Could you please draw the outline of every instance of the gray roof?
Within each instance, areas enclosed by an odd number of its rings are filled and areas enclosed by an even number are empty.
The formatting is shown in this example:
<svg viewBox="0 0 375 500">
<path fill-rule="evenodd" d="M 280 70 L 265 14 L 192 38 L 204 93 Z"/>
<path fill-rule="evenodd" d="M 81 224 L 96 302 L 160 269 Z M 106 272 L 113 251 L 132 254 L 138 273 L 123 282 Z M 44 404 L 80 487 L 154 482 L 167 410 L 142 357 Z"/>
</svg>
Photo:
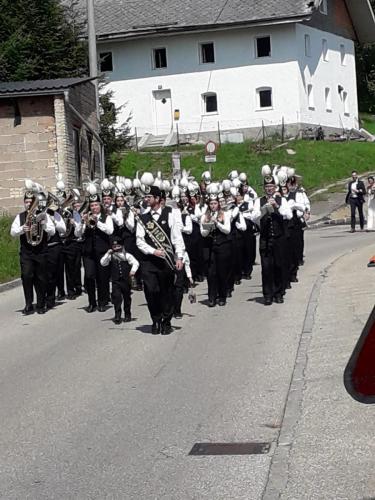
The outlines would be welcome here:
<svg viewBox="0 0 375 500">
<path fill-rule="evenodd" d="M 260 22 L 269 20 L 273 21 L 294 18 L 304 18 L 310 15 L 313 9 L 312 2 L 307 0 L 185 0 L 181 1 L 175 0 L 95 0 L 96 34 L 101 38 L 117 34 L 123 34 L 132 36 L 143 33 L 159 31 L 172 31 L 186 29 L 197 29 L 201 27 L 217 27 L 235 24 L 246 24 Z"/>
<path fill-rule="evenodd" d="M 0 97 L 15 97 L 23 95 L 52 95 L 62 93 L 69 88 L 92 80 L 94 78 L 88 77 L 83 78 L 67 78 L 43 80 L 27 81 L 5 82 L 0 82 Z"/>
</svg>

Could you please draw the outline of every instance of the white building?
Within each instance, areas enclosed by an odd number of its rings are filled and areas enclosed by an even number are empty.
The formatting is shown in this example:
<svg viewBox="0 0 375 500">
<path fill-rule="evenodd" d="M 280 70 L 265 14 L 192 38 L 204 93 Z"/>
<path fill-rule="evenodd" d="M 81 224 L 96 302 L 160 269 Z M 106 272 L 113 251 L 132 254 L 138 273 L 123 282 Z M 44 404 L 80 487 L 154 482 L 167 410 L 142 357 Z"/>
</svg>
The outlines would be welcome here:
<svg viewBox="0 0 375 500">
<path fill-rule="evenodd" d="M 131 112 L 131 123 L 142 143 L 151 142 L 168 145 L 176 141 L 176 131 L 186 139 L 201 139 L 216 136 L 220 127 L 222 139 L 239 140 L 259 134 L 260 127 L 279 127 L 283 121 L 288 133 L 295 133 L 302 128 L 320 125 L 330 130 L 358 127 L 358 113 L 354 42 L 375 42 L 375 21 L 369 0 L 229 0 L 96 0 L 95 16 L 101 70 L 105 73 L 114 92 L 116 105 L 124 105 L 121 117 L 124 121 Z"/>
</svg>

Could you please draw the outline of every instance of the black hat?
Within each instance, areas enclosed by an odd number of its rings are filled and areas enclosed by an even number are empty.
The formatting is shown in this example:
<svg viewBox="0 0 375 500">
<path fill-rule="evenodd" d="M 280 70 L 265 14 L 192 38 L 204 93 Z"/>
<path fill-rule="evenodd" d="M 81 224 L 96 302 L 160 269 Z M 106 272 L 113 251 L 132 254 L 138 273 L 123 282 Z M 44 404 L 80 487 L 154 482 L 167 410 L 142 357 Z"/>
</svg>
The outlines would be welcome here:
<svg viewBox="0 0 375 500">
<path fill-rule="evenodd" d="M 159 187 L 155 186 L 151 186 L 149 190 L 149 194 L 152 196 L 161 198 L 162 197 L 162 193 Z"/>
<path fill-rule="evenodd" d="M 269 185 L 276 185 L 276 183 L 274 177 L 271 175 L 268 175 L 264 176 L 264 186 Z"/>
<path fill-rule="evenodd" d="M 289 182 L 292 186 L 293 185 L 297 184 L 297 180 L 296 176 L 292 176 L 288 178 L 288 184 Z"/>
<path fill-rule="evenodd" d="M 33 199 L 35 196 L 33 192 L 34 191 L 26 191 L 24 195 L 24 202 L 27 199 Z"/>
<path fill-rule="evenodd" d="M 89 203 L 94 202 L 99 202 L 99 203 L 101 202 L 100 195 L 98 194 L 92 194 L 94 195 L 89 195 L 88 198 Z"/>
<path fill-rule="evenodd" d="M 115 245 L 119 245 L 123 246 L 124 242 L 122 238 L 118 236 L 112 236 L 110 240 L 111 246 Z"/>
</svg>

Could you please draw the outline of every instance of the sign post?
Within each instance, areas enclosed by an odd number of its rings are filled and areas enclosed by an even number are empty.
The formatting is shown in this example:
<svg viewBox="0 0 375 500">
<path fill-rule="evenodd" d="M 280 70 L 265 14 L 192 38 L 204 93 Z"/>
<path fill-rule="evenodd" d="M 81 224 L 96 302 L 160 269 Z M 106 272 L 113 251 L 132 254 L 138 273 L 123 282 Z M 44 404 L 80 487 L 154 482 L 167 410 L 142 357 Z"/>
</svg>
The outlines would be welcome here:
<svg viewBox="0 0 375 500">
<path fill-rule="evenodd" d="M 205 163 L 206 163 L 210 164 L 209 169 L 211 175 L 212 173 L 212 168 L 211 163 L 216 163 L 217 157 L 216 159 L 217 145 L 213 140 L 212 142 L 211 140 L 206 143 L 205 148 Z"/>
</svg>

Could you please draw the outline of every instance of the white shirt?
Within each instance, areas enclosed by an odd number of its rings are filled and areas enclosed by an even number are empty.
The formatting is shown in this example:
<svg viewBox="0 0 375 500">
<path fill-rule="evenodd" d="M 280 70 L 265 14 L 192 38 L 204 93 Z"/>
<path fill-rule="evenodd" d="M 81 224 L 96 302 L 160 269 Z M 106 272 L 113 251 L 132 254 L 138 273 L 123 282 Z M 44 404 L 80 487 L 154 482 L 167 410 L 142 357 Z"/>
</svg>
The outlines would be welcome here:
<svg viewBox="0 0 375 500">
<path fill-rule="evenodd" d="M 267 214 L 262 213 L 260 203 L 261 198 L 257 198 L 254 203 L 254 208 L 252 213 L 251 214 L 251 218 L 252 222 L 258 225 L 259 225 L 261 218 Z M 279 214 L 283 216 L 283 218 L 288 220 L 292 219 L 293 214 L 291 209 L 286 199 L 284 198 L 279 198 L 278 196 L 278 200 L 281 200 L 281 204 L 279 208 Z"/>
<path fill-rule="evenodd" d="M 216 226 L 218 230 L 225 234 L 230 234 L 231 228 L 231 214 L 227 212 L 223 212 L 224 216 L 224 220 L 222 224 L 221 222 L 216 222 Z M 211 231 L 207 229 L 204 229 L 202 225 L 203 224 L 205 223 L 205 214 L 203 214 L 201 218 L 201 223 L 200 228 L 201 234 L 203 237 L 207 237 L 210 233 Z"/>
<path fill-rule="evenodd" d="M 178 259 L 182 259 L 185 247 L 181 231 L 182 223 L 176 222 L 176 216 L 172 210 L 168 214 L 168 225 L 170 229 L 171 241 Z M 156 249 L 156 248 L 148 244 L 145 240 L 146 234 L 144 228 L 138 222 L 136 230 L 136 243 L 138 248 L 146 255 L 153 255 Z M 151 210 L 152 218 L 157 222 L 160 217 L 162 210 L 161 206 L 157 211 Z"/>
<path fill-rule="evenodd" d="M 289 201 L 288 199 L 288 204 L 291 210 L 296 210 L 298 219 L 303 217 L 307 207 L 306 205 L 304 193 L 297 191 L 296 193 L 295 200 L 290 199 Z"/>
<path fill-rule="evenodd" d="M 114 228 L 112 219 L 110 215 L 105 216 L 105 222 L 103 222 L 99 219 L 102 217 L 100 213 L 99 218 L 97 222 L 97 227 L 106 234 L 109 235 L 113 234 Z M 76 225 L 74 233 L 77 238 L 81 238 L 84 234 L 86 229 L 86 224 L 82 222 Z"/>
<path fill-rule="evenodd" d="M 100 264 L 104 267 L 109 266 L 110 262 L 114 260 L 127 261 L 131 267 L 130 273 L 134 274 L 136 273 L 139 267 L 139 262 L 133 255 L 129 253 L 124 251 L 112 253 L 109 250 L 100 260 Z"/>
<path fill-rule="evenodd" d="M 191 234 L 193 230 L 193 224 L 190 215 L 186 215 L 185 222 L 185 224 L 181 223 L 183 224 L 181 229 L 182 233 L 187 234 Z M 182 217 L 181 218 L 182 220 Z"/>
<path fill-rule="evenodd" d="M 123 214 L 121 209 L 117 209 L 116 213 L 112 213 L 111 215 L 112 219 L 117 226 L 121 227 L 125 225 L 130 232 L 134 232 L 135 226 L 135 219 L 134 214 L 131 209 L 124 223 L 124 219 Z"/>
<path fill-rule="evenodd" d="M 15 218 L 12 224 L 11 228 L 10 233 L 12 237 L 17 237 L 23 234 L 25 234 L 24 227 L 25 226 L 21 226 L 20 221 L 20 215 L 18 214 Z M 47 233 L 48 237 L 52 237 L 55 233 L 56 229 L 54 224 L 51 218 L 47 213 L 46 215 L 46 223 L 44 226 L 44 230 Z"/>
</svg>

